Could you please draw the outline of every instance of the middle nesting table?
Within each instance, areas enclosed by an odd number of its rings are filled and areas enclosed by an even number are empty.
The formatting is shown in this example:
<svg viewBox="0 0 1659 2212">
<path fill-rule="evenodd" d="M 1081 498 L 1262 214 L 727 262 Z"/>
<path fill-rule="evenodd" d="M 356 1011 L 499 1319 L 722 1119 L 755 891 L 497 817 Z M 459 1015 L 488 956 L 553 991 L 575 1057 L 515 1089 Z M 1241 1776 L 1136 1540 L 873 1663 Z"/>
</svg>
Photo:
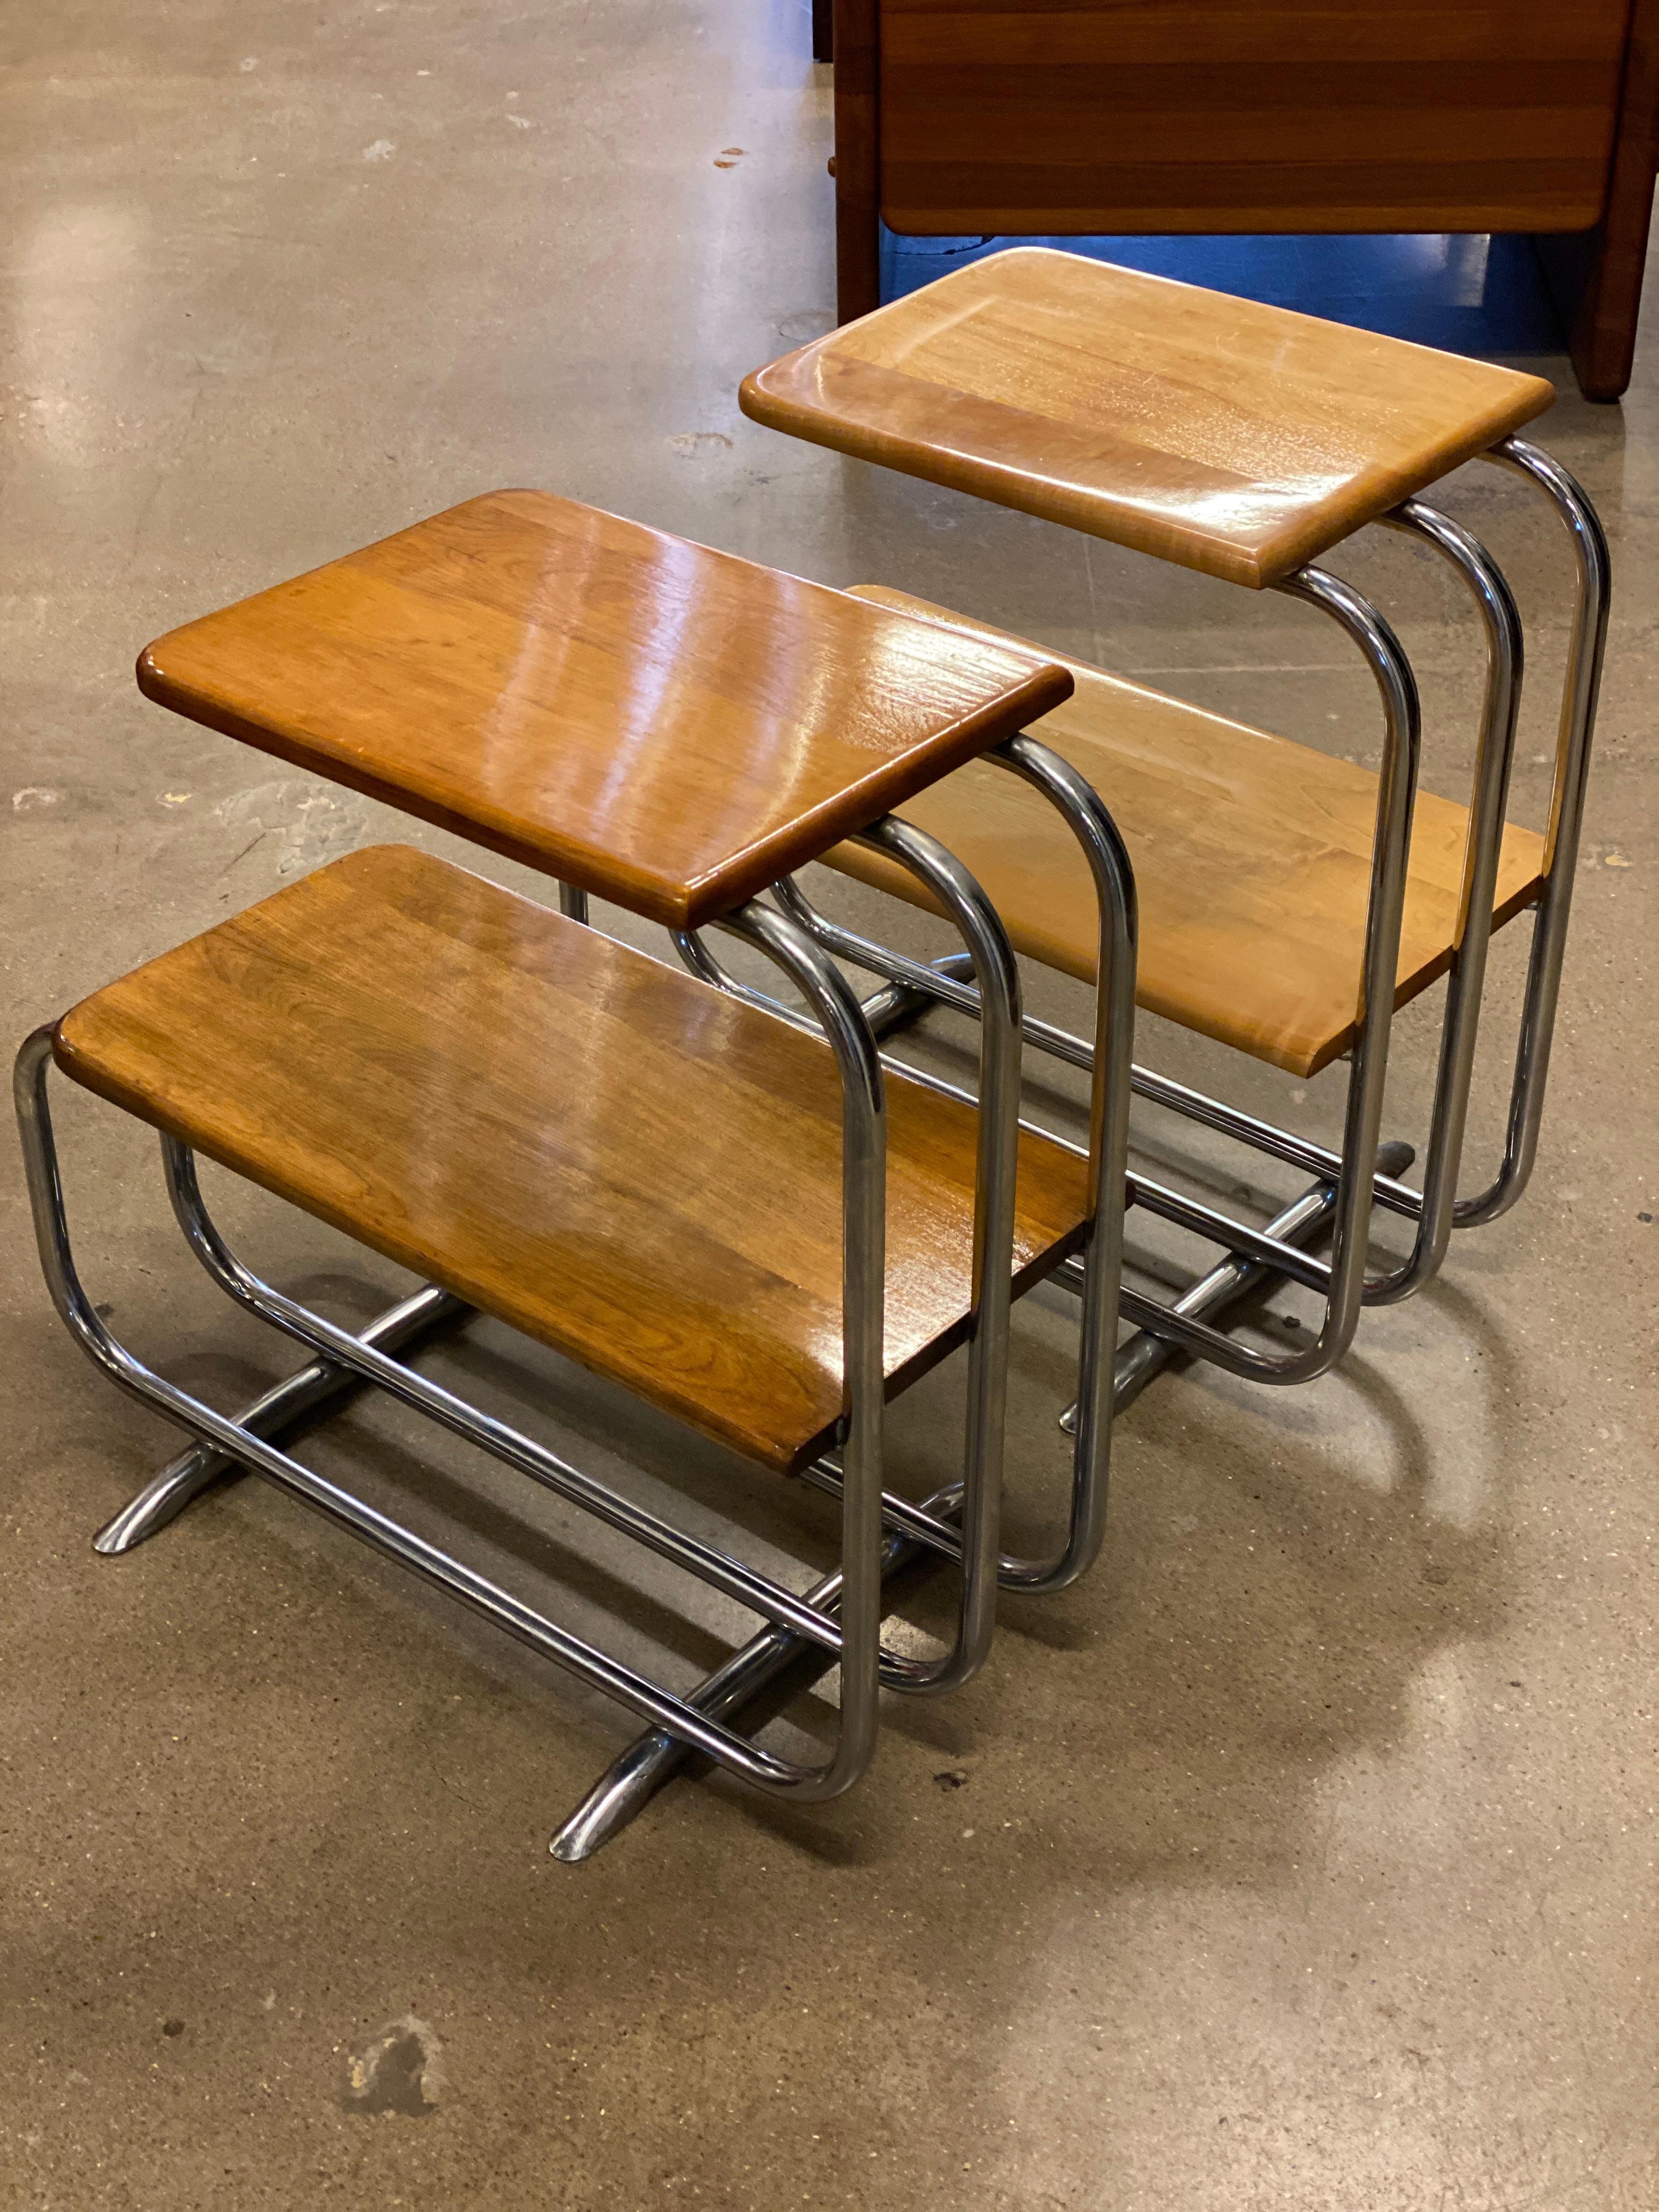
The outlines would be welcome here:
<svg viewBox="0 0 1659 2212">
<path fill-rule="evenodd" d="M 719 1725 L 731 1701 L 640 1698 L 563 1648 L 545 1650 L 750 1779 L 816 1797 L 847 1786 L 869 1757 L 875 1687 L 949 1688 L 984 1658 L 998 1579 L 1041 1589 L 1079 1573 L 1100 1544 L 1112 1400 L 1128 1073 L 1133 981 L 1131 889 L 1109 820 L 1082 781 L 1020 732 L 1071 692 L 1064 668 L 538 492 L 485 496 L 166 635 L 140 657 L 140 688 L 166 707 L 556 877 L 568 912 L 557 916 L 422 854 L 358 854 L 100 994 L 60 1024 L 53 1049 L 64 1071 L 163 1128 L 180 1214 L 223 1286 L 247 1294 L 195 1188 L 187 1153 L 198 1147 L 741 1452 L 843 1495 L 843 1568 L 820 1613 L 594 1504 L 587 1477 L 553 1485 L 842 1660 L 842 1736 L 828 1768 L 793 1771 Z M 991 752 L 1056 804 L 1090 856 L 1100 892 L 1103 1020 L 1087 1148 L 1018 1130 L 1019 994 L 1008 941 L 982 892 L 942 846 L 888 813 L 968 759 Z M 883 1068 L 852 987 L 787 916 L 753 896 L 853 836 L 910 871 L 959 926 L 995 1018 L 982 1037 L 980 1111 Z M 1088 1276 L 1070 1528 L 1053 1560 L 1000 1560 L 997 1540 L 1008 1300 L 1082 1249 Z M 880 1401 L 965 1339 L 970 1342 L 969 1452 L 963 1483 L 922 1509 L 880 1491 Z M 781 1021 L 578 925 L 590 891 L 665 926 L 692 950 L 710 922 L 749 939 L 788 975 L 817 1018 Z M 931 1667 L 884 1655 L 878 1642 L 882 1518 L 961 1564 L 957 1645 Z M 374 1382 L 386 1365 L 268 1292 L 255 1310 Z"/>
</svg>

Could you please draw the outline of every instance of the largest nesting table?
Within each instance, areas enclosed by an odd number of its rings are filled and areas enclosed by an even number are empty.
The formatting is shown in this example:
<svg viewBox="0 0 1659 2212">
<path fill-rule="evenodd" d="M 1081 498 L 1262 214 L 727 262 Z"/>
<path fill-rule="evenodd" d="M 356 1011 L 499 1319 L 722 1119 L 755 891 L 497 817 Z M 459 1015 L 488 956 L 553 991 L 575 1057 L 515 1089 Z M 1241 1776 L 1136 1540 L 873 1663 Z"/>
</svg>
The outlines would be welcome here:
<svg viewBox="0 0 1659 2212">
<path fill-rule="evenodd" d="M 560 1856 L 581 1858 L 622 1825 L 672 1763 L 696 1750 L 758 1787 L 813 1800 L 845 1790 L 872 1754 L 880 1687 L 935 1693 L 966 1680 L 989 1649 L 999 1580 L 1041 1588 L 1071 1578 L 1098 1548 L 1110 1430 L 1127 1063 L 1096 1098 L 1091 1145 L 1068 1148 L 1018 1127 L 1019 985 L 1010 945 L 988 900 L 939 842 L 890 812 L 949 769 L 988 753 L 1040 778 L 1046 756 L 1018 732 L 1072 690 L 1066 672 L 1038 656 L 961 635 L 545 494 L 513 490 L 483 497 L 170 634 L 141 656 L 143 690 L 173 710 L 527 865 L 561 884 L 562 913 L 406 846 L 359 851 L 104 988 L 25 1042 L 16 1090 L 42 1261 L 58 1310 L 83 1349 L 116 1382 L 198 1439 L 109 1525 L 99 1548 L 128 1552 L 234 1466 L 251 1467 L 645 1719 L 654 1735 L 555 1842 Z M 577 1636 L 296 1459 L 279 1441 L 301 1415 L 359 1382 L 380 1388 L 762 1616 L 762 1637 L 696 1692 L 683 1696 Z M 761 1466 L 811 1476 L 842 1499 L 841 1568 L 804 1595 L 662 1518 L 417 1371 L 406 1356 L 425 1329 L 476 1309 L 494 1316 Z M 226 1293 L 307 1347 L 313 1364 L 231 1418 L 138 1363 L 80 1285 L 70 1246 L 46 1092 L 52 1066 L 160 1130 L 171 1202 L 191 1250 Z M 851 986 L 794 923 L 757 893 L 850 836 L 909 869 L 957 923 L 987 1008 L 978 1109 L 884 1070 Z M 1092 1287 L 1070 1530 L 1054 1560 L 1003 1560 L 998 1534 L 1009 1303 L 1030 1284 L 1079 1257 Z M 261 1279 L 231 1249 L 202 1199 L 200 1152 L 426 1278 L 423 1287 L 355 1334 Z M 966 1342 L 967 1439 L 962 1479 L 921 1507 L 882 1491 L 884 1400 Z M 805 1005 L 782 1019 L 600 933 L 580 919 L 596 893 L 697 945 L 715 923 L 775 962 Z M 839 1729 L 821 1764 L 784 1757 L 732 1725 L 741 1698 L 803 1651 L 840 1667 Z M 921 1542 L 958 1563 L 955 1639 L 931 1660 L 883 1646 L 883 1575 Z"/>
</svg>

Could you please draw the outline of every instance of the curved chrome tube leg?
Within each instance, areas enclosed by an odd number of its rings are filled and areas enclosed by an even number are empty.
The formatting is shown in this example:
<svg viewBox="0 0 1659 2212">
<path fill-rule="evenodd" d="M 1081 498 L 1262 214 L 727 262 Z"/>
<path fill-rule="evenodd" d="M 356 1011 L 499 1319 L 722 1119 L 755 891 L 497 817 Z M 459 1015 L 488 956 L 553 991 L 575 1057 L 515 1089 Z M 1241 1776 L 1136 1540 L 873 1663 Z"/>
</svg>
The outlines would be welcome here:
<svg viewBox="0 0 1659 2212">
<path fill-rule="evenodd" d="M 1285 1279 L 1281 1271 L 1270 1263 L 1233 1254 L 1188 1286 L 1174 1302 L 1172 1310 L 1183 1316 L 1212 1321 L 1247 1294 L 1267 1284 Z M 1120 1346 L 1115 1365 L 1115 1411 L 1120 1414 L 1182 1349 L 1171 1340 L 1139 1329 Z M 1337 1184 L 1328 1180 L 1314 1185 L 1272 1218 L 1267 1232 L 1279 1241 L 1297 1247 L 1312 1246 L 1328 1225 L 1336 1206 Z M 1411 1166 L 1414 1155 L 1410 1144 L 1393 1140 L 1378 1149 L 1378 1172 L 1397 1176 Z M 1062 1414 L 1060 1425 L 1069 1431 L 1075 1428 L 1074 1406 Z"/>
<path fill-rule="evenodd" d="M 1564 690 L 1546 854 L 1547 882 L 1536 909 L 1513 1079 L 1504 1158 L 1497 1177 L 1482 1194 L 1456 1205 L 1455 1225 L 1467 1228 L 1493 1220 L 1509 1209 L 1525 1189 L 1535 1160 L 1571 902 L 1610 611 L 1611 564 L 1605 532 L 1588 496 L 1571 473 L 1543 450 L 1513 436 L 1491 450 L 1484 458 L 1525 477 L 1552 504 L 1570 535 L 1577 570 L 1575 608 Z"/>
<path fill-rule="evenodd" d="M 992 756 L 1042 793 L 1067 823 L 1084 852 L 1096 890 L 1099 925 L 1089 1139 L 1090 1228 L 1085 1252 L 1071 1508 L 1066 1543 L 1052 1560 L 1004 1559 L 1000 1571 L 1004 1585 L 1034 1595 L 1065 1588 L 1084 1573 L 1097 1556 L 1104 1538 L 1115 1396 L 1114 1368 L 1121 1302 L 1135 1002 L 1138 916 L 1133 867 L 1115 824 L 1093 787 L 1059 755 L 1026 733 L 1006 740 Z"/>
<path fill-rule="evenodd" d="M 577 1864 L 591 1857 L 636 1817 L 670 1777 L 696 1755 L 687 1743 L 662 1729 L 651 1729 L 641 1735 L 611 1764 L 550 1841 L 550 1854 L 563 1863 Z M 812 1648 L 792 1632 L 775 1624 L 761 1631 L 690 1694 L 690 1703 L 712 1718 L 733 1723 L 743 1709 L 791 1667 L 812 1656 Z M 884 1538 L 880 1565 L 884 1578 L 921 1555 L 923 1546 L 890 1529 Z M 820 1581 L 807 1593 L 811 1603 L 828 1611 L 838 1606 L 842 1578 L 836 1573 Z M 927 1500 L 927 1510 L 943 1515 L 961 1506 L 961 1485 L 953 1485 Z"/>
<path fill-rule="evenodd" d="M 847 1407 L 842 1455 L 846 1478 L 842 1508 L 842 1586 L 837 1609 L 841 1630 L 839 1726 L 833 1755 L 800 1795 L 820 1800 L 839 1795 L 863 1773 L 873 1753 L 878 1727 L 884 1534 L 881 1510 L 885 1388 L 884 1353 L 886 1113 L 884 1079 L 876 1046 L 851 987 L 830 959 L 791 921 L 752 900 L 725 918 L 726 925 L 763 951 L 805 995 L 832 1048 L 842 1091 L 843 1299 L 842 1360 Z"/>
<path fill-rule="evenodd" d="M 161 1468 L 93 1538 L 93 1549 L 101 1556 L 116 1557 L 126 1554 L 172 1523 L 191 1503 L 228 1475 L 241 1474 L 241 1468 L 226 1455 L 199 1443 L 191 1446 Z M 258 1401 L 236 1416 L 239 1425 L 251 1426 L 254 1432 L 273 1442 L 309 1407 L 298 1408 L 278 1420 Z M 344 1371 L 313 1362 L 304 1374 L 343 1377 Z M 325 1386 L 312 1404 L 334 1393 Z"/>
<path fill-rule="evenodd" d="M 1449 977 L 1418 1226 L 1412 1253 L 1402 1264 L 1366 1284 L 1364 1300 L 1371 1306 L 1395 1304 L 1414 1293 L 1439 1267 L 1450 1240 L 1489 945 L 1523 671 L 1523 644 L 1520 618 L 1506 580 L 1482 545 L 1462 526 L 1414 499 L 1384 518 L 1389 526 L 1429 543 L 1453 567 L 1474 599 L 1486 634 L 1486 672 L 1452 969 Z"/>
<path fill-rule="evenodd" d="M 974 1267 L 974 1321 L 968 1376 L 969 1419 L 963 1484 L 961 1608 L 954 1647 L 940 1662 L 917 1662 L 904 1679 L 895 1679 L 890 1662 L 883 1678 L 890 1686 L 917 1692 L 954 1687 L 977 1668 L 988 1648 L 998 1583 L 1025 1563 L 999 1561 L 998 1553 L 1020 1081 L 1021 998 L 1018 971 L 1006 933 L 981 887 L 936 839 L 890 817 L 864 834 L 863 841 L 908 867 L 921 881 L 966 940 L 976 1011 L 982 1005 L 979 1098 L 915 1071 L 910 1079 L 976 1107 L 979 1121 Z M 674 939 L 684 961 L 702 980 L 788 1019 L 789 1011 L 732 978 L 699 935 L 682 932 Z M 772 888 L 781 908 L 811 939 L 823 943 L 827 927 L 799 887 L 787 878 Z M 805 1472 L 817 1487 L 839 1492 L 840 1471 L 823 1462 Z M 1033 747 L 1035 757 L 1052 760 L 1045 748 Z"/>
<path fill-rule="evenodd" d="M 988 1653 L 995 1623 L 1019 1129 L 1021 988 L 1012 947 L 988 898 L 969 872 L 934 837 L 890 817 L 871 827 L 860 840 L 907 866 L 942 904 L 966 940 L 984 1012 L 981 1030 L 972 1289 L 962 1514 L 962 1570 L 957 1632 L 952 1648 L 940 1661 L 918 1665 L 902 1687 L 945 1692 L 971 1678 Z M 785 883 L 775 892 L 787 913 L 791 886 Z"/>
<path fill-rule="evenodd" d="M 1285 1360 L 1249 1353 L 1202 1324 L 1187 1324 L 1176 1335 L 1245 1377 L 1288 1385 L 1325 1372 L 1348 1349 L 1362 1309 L 1373 1188 L 1397 972 L 1411 823 L 1420 750 L 1420 711 L 1414 679 L 1398 639 L 1379 613 L 1352 587 L 1318 569 L 1304 568 L 1277 588 L 1330 614 L 1360 647 L 1378 687 L 1385 717 L 1360 993 L 1360 1024 L 1352 1052 L 1340 1154 L 1341 1164 L 1332 1233 L 1331 1277 L 1323 1323 L 1308 1352 Z M 1129 1310 L 1152 1333 L 1162 1333 L 1165 1322 L 1148 1302 L 1136 1300 Z"/>
<path fill-rule="evenodd" d="M 1376 1157 L 1397 968 L 1410 829 L 1420 746 L 1420 715 L 1414 679 L 1399 641 L 1377 611 L 1346 582 L 1309 567 L 1275 587 L 1326 611 L 1358 643 L 1378 688 L 1385 718 L 1359 1003 L 1361 1018 L 1352 1053 L 1340 1151 L 1328 1157 L 1338 1183 L 1324 1321 L 1307 1350 L 1291 1356 L 1267 1355 L 1239 1345 L 1201 1319 L 1181 1314 L 1164 1302 L 1126 1288 L 1121 1309 L 1146 1332 L 1164 1336 L 1248 1380 L 1283 1386 L 1310 1381 L 1334 1365 L 1352 1340 L 1364 1299 L 1369 1225 L 1376 1185 L 1370 1164 Z M 1210 1103 L 1137 1068 L 1129 1079 L 1133 1089 L 1160 1097 L 1165 1090 L 1212 1109 Z M 1222 1109 L 1200 1115 L 1225 1127 Z"/>
</svg>

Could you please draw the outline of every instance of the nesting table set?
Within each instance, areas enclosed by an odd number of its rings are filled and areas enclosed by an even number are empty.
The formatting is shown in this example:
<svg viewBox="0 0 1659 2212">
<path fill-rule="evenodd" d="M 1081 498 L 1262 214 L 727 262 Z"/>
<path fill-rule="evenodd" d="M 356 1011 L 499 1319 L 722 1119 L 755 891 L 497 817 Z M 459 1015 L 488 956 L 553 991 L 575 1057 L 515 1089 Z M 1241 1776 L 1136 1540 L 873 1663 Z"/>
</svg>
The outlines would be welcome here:
<svg viewBox="0 0 1659 2212">
<path fill-rule="evenodd" d="M 1253 588 L 1281 590 L 1334 620 L 1376 681 L 1385 736 L 1378 775 L 1152 692 L 889 588 L 814 586 L 540 491 L 492 493 L 168 635 L 140 658 L 140 688 L 167 708 L 530 866 L 557 887 L 543 905 L 406 846 L 356 852 L 112 984 L 25 1041 L 15 1088 L 42 1264 L 60 1315 L 95 1364 L 196 1439 L 100 1533 L 101 1552 L 130 1551 L 230 1470 L 252 1468 L 636 1714 L 647 1729 L 554 1838 L 561 1859 L 590 1856 L 692 1755 L 803 1802 L 836 1796 L 870 1763 L 884 1690 L 936 1696 L 966 1682 L 991 1650 L 999 1590 L 1039 1595 L 1084 1574 L 1102 1547 L 1114 1413 L 1180 1353 L 1281 1387 L 1324 1373 L 1348 1348 L 1364 1308 L 1408 1297 L 1442 1264 L 1454 1229 L 1493 1219 L 1521 1194 L 1536 1151 L 1607 621 L 1607 549 L 1589 502 L 1559 465 L 1514 434 L 1553 397 L 1541 380 L 1061 254 L 1019 250 L 978 264 L 756 373 L 741 402 L 763 423 Z M 751 1611 L 763 1625 L 726 1664 L 684 1695 L 571 1632 L 284 1449 L 301 1419 L 368 1382 Z M 841 1565 L 803 1593 L 666 1520 L 421 1373 L 410 1357 L 429 1331 L 477 1311 L 507 1322 L 733 1452 L 840 1499 Z M 75 1271 L 47 1100 L 52 1067 L 159 1130 L 167 1190 L 188 1247 L 226 1294 L 305 1346 L 309 1364 L 232 1418 L 151 1371 L 116 1339 Z M 1476 539 L 1420 494 L 1477 454 L 1525 476 L 1566 524 L 1578 577 L 1550 816 L 1542 836 L 1505 821 L 1522 659 L 1520 623 L 1503 575 Z M 1369 521 L 1409 532 L 1450 562 L 1477 607 L 1487 672 L 1470 804 L 1418 794 L 1419 714 L 1410 665 L 1379 611 L 1316 561 Z M 1048 1557 L 1006 1557 L 1000 1519 L 1012 1305 L 1043 1279 L 1077 1294 L 1079 1350 L 1066 1525 Z M 424 1286 L 354 1334 L 258 1278 L 232 1249 L 203 1201 L 201 1153 L 416 1272 Z M 1244 1053 L 1304 1075 L 1349 1057 L 1342 1143 L 1331 1150 L 1133 1063 L 1135 1002 Z M 1304 1170 L 1310 1187 L 1267 1222 L 1245 1222 L 1128 1166 L 1133 1097 Z M 1462 1143 L 1490 933 L 1523 911 L 1534 918 L 1504 1159 L 1485 1188 L 1460 1195 Z M 961 1346 L 966 1437 L 959 1479 L 920 1503 L 891 1488 L 883 1455 L 885 1402 Z M 1380 1141 L 1391 1015 L 1441 976 L 1449 980 L 1421 1188 L 1405 1182 L 1412 1147 Z M 795 878 L 813 860 L 947 918 L 962 950 L 924 963 L 829 920 Z M 818 1764 L 784 1756 L 739 1725 L 757 1695 L 799 1662 L 839 1670 L 838 1731 Z M 1171 1300 L 1122 1284 L 1123 1218 L 1133 1205 L 1211 1241 L 1218 1261 Z M 927 1659 L 883 1641 L 884 1577 L 927 1554 L 954 1571 L 954 1633 Z M 1247 1291 L 1287 1279 L 1322 1297 L 1322 1324 L 1295 1353 L 1257 1350 L 1220 1325 Z M 1088 1073 L 1087 1141 L 1039 1127 L 1021 1093 L 1024 1046 Z M 902 1064 L 890 1038 L 936 1007 L 975 1024 L 976 1087 Z M 1093 987 L 1093 1034 L 1078 1036 L 1024 1012 L 1018 955 Z M 664 928 L 679 965 L 613 940 L 589 923 L 590 895 Z M 1373 1273 L 1367 1234 L 1377 1206 L 1413 1224 L 1409 1255 Z M 744 943 L 789 987 L 781 998 L 732 974 L 711 933 Z"/>
</svg>

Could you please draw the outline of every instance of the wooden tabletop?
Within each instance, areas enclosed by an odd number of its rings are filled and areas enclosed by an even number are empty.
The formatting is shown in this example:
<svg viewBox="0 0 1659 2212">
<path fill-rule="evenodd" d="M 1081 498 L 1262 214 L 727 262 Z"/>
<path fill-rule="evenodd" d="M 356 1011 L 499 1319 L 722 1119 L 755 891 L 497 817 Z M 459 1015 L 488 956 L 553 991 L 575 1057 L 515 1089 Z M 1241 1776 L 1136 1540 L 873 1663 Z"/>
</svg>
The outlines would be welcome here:
<svg viewBox="0 0 1659 2212">
<path fill-rule="evenodd" d="M 1097 787 L 1122 834 L 1134 867 L 1139 909 L 1137 997 L 1143 1007 L 1299 1075 L 1313 1074 L 1349 1048 L 1356 1033 L 1378 782 L 1368 770 L 1073 662 L 1076 693 L 1033 731 Z M 1020 951 L 1092 982 L 1099 927 L 1093 879 L 1075 840 L 1042 796 L 992 763 L 975 762 L 906 805 L 902 815 L 940 838 L 981 882 Z M 1447 970 L 1458 938 L 1467 808 L 1421 791 L 1414 808 L 1395 1001 L 1404 1004 Z M 1501 925 L 1535 896 L 1544 881 L 1544 842 L 1535 831 L 1510 824 L 1501 850 L 1494 918 Z M 928 903 L 914 878 L 878 853 L 845 845 L 826 856 L 833 866 L 915 903 Z M 872 599 L 992 636 L 1000 634 L 896 592 L 867 586 Z"/>
<path fill-rule="evenodd" d="M 138 684 L 149 697 L 312 772 L 375 797 L 670 926 L 694 926 L 752 894 L 1059 702 L 1071 678 L 1043 658 L 972 640 L 544 492 L 511 489 L 484 495 L 161 637 L 139 657 Z"/>
<path fill-rule="evenodd" d="M 355 1237 L 721 1441 L 780 1469 L 808 1462 L 826 1443 L 842 1413 L 842 1088 L 829 1045 L 621 944 L 428 855 L 381 847 L 339 860 L 98 993 L 58 1024 L 56 1057 L 70 1077 Z M 895 1388 L 962 1340 L 970 1312 L 977 1115 L 890 1075 L 885 1358 Z M 1085 1164 L 1044 1139 L 1021 1138 L 1014 1267 L 1021 1286 L 1076 1248 L 1088 1206 Z"/>
<path fill-rule="evenodd" d="M 743 411 L 769 427 L 1249 586 L 1270 585 L 1542 411 L 1555 396 L 1546 380 L 1301 314 L 1044 248 L 1012 248 L 951 274 L 751 374 L 740 390 Z"/>
</svg>

